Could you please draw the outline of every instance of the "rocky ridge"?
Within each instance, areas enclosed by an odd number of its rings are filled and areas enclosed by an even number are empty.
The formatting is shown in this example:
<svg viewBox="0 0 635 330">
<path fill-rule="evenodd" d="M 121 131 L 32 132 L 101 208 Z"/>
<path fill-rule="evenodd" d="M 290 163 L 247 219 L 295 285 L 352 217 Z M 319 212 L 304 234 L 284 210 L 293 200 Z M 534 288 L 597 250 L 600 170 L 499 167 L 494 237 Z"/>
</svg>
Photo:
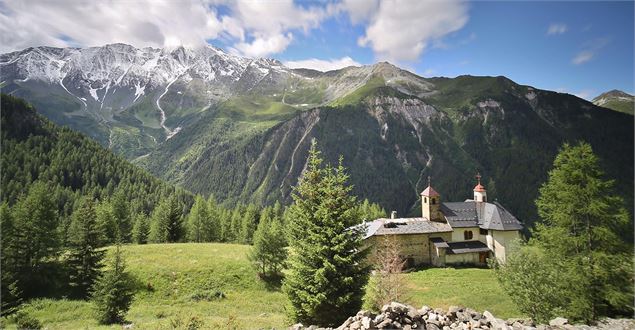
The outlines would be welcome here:
<svg viewBox="0 0 635 330">
<path fill-rule="evenodd" d="M 558 330 L 562 329 L 573 330 L 598 330 L 603 329 L 630 330 L 635 329 L 635 319 L 605 319 L 592 326 L 586 325 L 570 325 L 567 319 L 559 317 L 550 321 L 548 325 L 541 324 L 537 325 L 530 319 L 524 319 L 516 318 L 505 320 L 497 318 L 488 311 L 481 313 L 468 308 L 452 306 L 446 310 L 424 306 L 421 309 L 395 302 L 383 306 L 379 314 L 366 311 L 360 311 L 354 316 L 349 318 L 341 325 L 334 329 L 339 330 L 396 329 L 410 330 L 415 329 L 438 330 L 448 330 L 459 329 L 464 330 L 475 329 L 510 330 Z M 331 330 L 334 328 L 320 328 L 316 326 L 304 326 L 300 324 L 292 325 L 291 330 Z"/>
</svg>

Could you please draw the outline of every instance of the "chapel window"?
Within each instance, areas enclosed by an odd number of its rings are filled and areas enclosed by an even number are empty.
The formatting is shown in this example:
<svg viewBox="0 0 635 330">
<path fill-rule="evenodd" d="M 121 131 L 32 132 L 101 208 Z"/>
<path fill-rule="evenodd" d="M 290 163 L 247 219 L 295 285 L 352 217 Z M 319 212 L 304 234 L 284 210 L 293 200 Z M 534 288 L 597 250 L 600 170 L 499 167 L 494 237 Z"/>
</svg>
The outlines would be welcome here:
<svg viewBox="0 0 635 330">
<path fill-rule="evenodd" d="M 472 231 L 464 231 L 464 239 L 467 240 L 471 240 L 473 238 L 473 234 Z"/>
</svg>

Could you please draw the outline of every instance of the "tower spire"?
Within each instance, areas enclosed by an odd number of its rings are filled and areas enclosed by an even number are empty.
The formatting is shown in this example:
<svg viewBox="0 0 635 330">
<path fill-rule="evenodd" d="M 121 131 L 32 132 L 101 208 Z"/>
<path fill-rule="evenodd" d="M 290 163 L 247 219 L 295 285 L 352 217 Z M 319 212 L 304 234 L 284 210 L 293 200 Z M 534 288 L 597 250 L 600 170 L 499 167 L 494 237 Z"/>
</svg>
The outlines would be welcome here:
<svg viewBox="0 0 635 330">
<path fill-rule="evenodd" d="M 428 187 L 431 187 L 431 176 L 429 176 L 427 177 L 428 181 Z"/>
<path fill-rule="evenodd" d="M 481 202 L 486 202 L 487 200 L 486 190 L 484 186 L 481 184 L 481 180 L 482 176 L 481 175 L 478 171 L 475 177 L 477 180 L 477 184 L 474 188 L 474 201 Z"/>
</svg>

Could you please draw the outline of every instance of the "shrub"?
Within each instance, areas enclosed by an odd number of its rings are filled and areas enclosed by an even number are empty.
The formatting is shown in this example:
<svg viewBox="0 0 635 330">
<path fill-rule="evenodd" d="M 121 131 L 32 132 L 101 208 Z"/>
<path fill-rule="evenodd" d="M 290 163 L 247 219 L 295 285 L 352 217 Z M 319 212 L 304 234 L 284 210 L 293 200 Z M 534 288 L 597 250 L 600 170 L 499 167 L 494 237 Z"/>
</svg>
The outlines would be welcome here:
<svg viewBox="0 0 635 330">
<path fill-rule="evenodd" d="M 14 317 L 17 327 L 17 329 L 22 330 L 22 329 L 27 330 L 37 330 L 42 328 L 42 325 L 39 320 L 33 317 L 27 313 L 23 311 L 18 311 Z"/>
</svg>

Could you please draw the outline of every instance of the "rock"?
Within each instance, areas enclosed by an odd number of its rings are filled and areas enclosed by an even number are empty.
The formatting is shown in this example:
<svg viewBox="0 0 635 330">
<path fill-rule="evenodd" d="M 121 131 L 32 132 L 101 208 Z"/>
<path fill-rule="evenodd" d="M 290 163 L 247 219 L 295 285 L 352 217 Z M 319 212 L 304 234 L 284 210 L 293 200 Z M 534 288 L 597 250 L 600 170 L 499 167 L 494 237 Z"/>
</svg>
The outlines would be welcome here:
<svg viewBox="0 0 635 330">
<path fill-rule="evenodd" d="M 374 323 L 377 324 L 381 323 L 385 318 L 385 315 L 383 314 L 378 314 L 374 319 Z"/>
<path fill-rule="evenodd" d="M 438 317 L 437 314 L 436 314 L 432 312 L 431 311 L 428 315 L 428 321 L 433 321 L 431 322 L 437 321 Z"/>
<path fill-rule="evenodd" d="M 354 321 L 354 322 L 350 324 L 349 329 L 352 330 L 358 330 L 362 328 L 362 324 L 361 321 Z"/>
<path fill-rule="evenodd" d="M 294 330 L 302 330 L 304 327 L 302 323 L 298 323 L 293 325 L 292 325 L 291 329 Z"/>
<path fill-rule="evenodd" d="M 407 314 L 408 317 L 415 321 L 421 319 L 421 314 L 415 309 L 409 309 L 408 313 Z"/>
<path fill-rule="evenodd" d="M 508 328 L 504 321 L 496 318 L 488 311 L 484 311 L 483 315 L 490 325 L 490 328 L 496 330 L 507 330 Z"/>
<path fill-rule="evenodd" d="M 370 329 L 371 327 L 371 323 L 372 321 L 370 317 L 366 316 L 364 316 L 361 321 L 361 325 L 366 329 Z"/>
<path fill-rule="evenodd" d="M 552 326 L 563 326 L 566 324 L 568 324 L 568 320 L 566 318 L 558 317 L 554 319 L 553 318 L 550 322 L 549 320 L 549 325 Z"/>
<path fill-rule="evenodd" d="M 511 324 L 513 330 L 523 330 L 524 326 L 518 321 L 516 321 Z"/>
<path fill-rule="evenodd" d="M 390 306 L 393 312 L 400 314 L 403 314 L 407 313 L 408 309 L 408 306 L 405 305 L 400 303 L 395 302 L 391 302 Z"/>
<path fill-rule="evenodd" d="M 411 330 L 412 328 L 412 326 L 408 324 L 404 326 L 403 329 L 404 330 Z"/>
<path fill-rule="evenodd" d="M 431 323 L 427 323 L 426 325 L 426 329 L 429 330 L 440 330 L 439 326 L 435 325 L 437 324 Z"/>
<path fill-rule="evenodd" d="M 377 328 L 379 328 L 381 329 L 390 327 L 392 324 L 392 320 L 388 319 L 386 319 L 384 320 L 378 324 L 377 323 Z"/>
</svg>

